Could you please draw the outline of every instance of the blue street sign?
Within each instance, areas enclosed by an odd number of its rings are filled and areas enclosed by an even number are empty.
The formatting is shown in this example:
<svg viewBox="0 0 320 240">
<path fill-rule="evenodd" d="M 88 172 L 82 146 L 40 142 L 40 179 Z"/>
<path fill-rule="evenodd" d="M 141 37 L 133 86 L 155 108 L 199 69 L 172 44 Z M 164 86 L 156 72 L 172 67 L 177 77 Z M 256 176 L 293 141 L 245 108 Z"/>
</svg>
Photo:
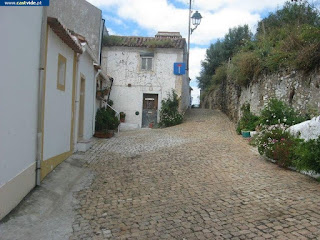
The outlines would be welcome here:
<svg viewBox="0 0 320 240">
<path fill-rule="evenodd" d="M 186 70 L 186 64 L 182 62 L 178 63 L 174 63 L 174 74 L 177 75 L 184 75 Z"/>
</svg>

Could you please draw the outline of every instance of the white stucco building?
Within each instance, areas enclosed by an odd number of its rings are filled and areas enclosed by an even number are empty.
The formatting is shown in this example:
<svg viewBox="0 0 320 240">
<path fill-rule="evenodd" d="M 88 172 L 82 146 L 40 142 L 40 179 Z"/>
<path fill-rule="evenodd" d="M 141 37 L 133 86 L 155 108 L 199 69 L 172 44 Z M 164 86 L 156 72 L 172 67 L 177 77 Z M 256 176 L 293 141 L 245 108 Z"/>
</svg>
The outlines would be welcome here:
<svg viewBox="0 0 320 240">
<path fill-rule="evenodd" d="M 114 103 L 115 110 L 126 113 L 126 123 L 134 127 L 148 127 L 151 122 L 155 123 L 159 121 L 159 114 L 161 107 L 161 101 L 174 89 L 178 95 L 180 102 L 180 111 L 184 111 L 190 106 L 190 92 L 188 72 L 182 75 L 175 75 L 173 71 L 174 63 L 186 63 L 187 58 L 186 41 L 178 32 L 160 32 L 154 37 L 131 37 L 109 36 L 102 50 L 102 68 L 106 70 L 114 79 L 110 98 Z"/>
<path fill-rule="evenodd" d="M 75 151 L 85 151 L 90 145 L 90 141 L 94 133 L 96 108 L 96 89 L 99 82 L 110 87 L 110 81 L 108 77 L 101 69 L 99 62 L 99 55 L 101 51 L 101 38 L 102 26 L 101 15 L 91 16 L 97 21 L 96 29 L 84 30 L 92 26 L 81 22 L 81 28 L 85 34 L 89 32 L 96 32 L 97 37 L 89 34 L 92 42 L 97 42 L 93 51 L 85 37 L 70 29 L 73 25 L 67 26 L 57 18 L 48 15 L 50 8 L 36 7 L 0 7 L 0 21 L 7 24 L 0 24 L 0 31 L 2 35 L 0 39 L 0 66 L 2 66 L 0 73 L 0 134 L 1 138 L 0 151 L 0 219 L 10 212 L 30 191 L 37 184 L 59 164 L 70 156 Z M 83 14 L 90 13 L 87 17 L 96 12 L 91 4 L 87 3 L 91 11 L 82 11 Z M 70 9 L 64 14 L 73 14 Z M 81 7 L 86 2 L 81 0 Z"/>
<path fill-rule="evenodd" d="M 11 209 L 15 207 L 36 184 L 37 131 L 38 107 L 40 52 L 41 39 L 40 37 L 43 7 L 0 7 L 0 31 L 1 35 L 0 42 L 0 64 L 1 68 L 0 75 L 0 161 L 0 219 L 6 215 Z"/>
</svg>

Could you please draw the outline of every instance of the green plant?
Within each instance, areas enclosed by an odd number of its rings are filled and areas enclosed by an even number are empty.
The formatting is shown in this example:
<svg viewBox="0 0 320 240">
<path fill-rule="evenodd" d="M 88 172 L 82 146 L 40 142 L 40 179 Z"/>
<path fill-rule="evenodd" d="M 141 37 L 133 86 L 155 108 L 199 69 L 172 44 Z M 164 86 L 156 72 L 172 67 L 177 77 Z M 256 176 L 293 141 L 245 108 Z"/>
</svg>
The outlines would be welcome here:
<svg viewBox="0 0 320 240">
<path fill-rule="evenodd" d="M 320 17 L 319 10 L 308 1 L 292 2 L 287 1 L 282 8 L 276 11 L 259 22 L 257 32 L 253 39 L 247 25 L 229 30 L 228 34 L 222 39 L 211 45 L 207 50 L 205 59 L 201 64 L 201 69 L 200 76 L 197 78 L 199 87 L 204 91 L 220 81 L 215 75 L 219 67 L 228 62 L 231 58 L 231 64 L 229 64 L 228 73 L 231 79 L 241 86 L 248 86 L 252 80 L 262 74 L 274 73 L 282 69 L 293 70 L 299 70 L 308 73 L 320 66 Z"/>
<path fill-rule="evenodd" d="M 263 125 L 273 125 L 281 123 L 285 124 L 290 126 L 301 122 L 305 120 L 305 118 L 301 116 L 298 115 L 293 108 L 289 106 L 280 100 L 276 99 L 270 99 L 266 106 L 262 109 L 261 114 L 260 123 Z"/>
<path fill-rule="evenodd" d="M 168 94 L 168 98 L 161 101 L 162 105 L 160 112 L 160 121 L 159 125 L 163 127 L 167 127 L 176 125 L 182 123 L 183 119 L 183 116 L 179 113 L 178 109 L 179 105 L 179 101 L 177 95 L 173 89 L 172 92 Z"/>
<path fill-rule="evenodd" d="M 258 150 L 261 155 L 265 154 L 265 156 L 274 160 L 275 160 L 278 165 L 284 167 L 292 166 L 292 162 L 294 158 L 294 153 L 293 155 L 294 148 L 298 145 L 299 141 L 293 136 L 288 132 L 286 130 L 287 125 L 280 124 L 269 126 L 259 133 L 256 142 Z"/>
<path fill-rule="evenodd" d="M 113 106 L 113 102 L 110 98 L 109 100 L 108 98 L 107 103 L 109 106 Z"/>
<path fill-rule="evenodd" d="M 96 114 L 95 130 L 98 131 L 114 130 L 117 129 L 117 128 L 120 123 L 114 112 L 111 108 L 99 108 Z"/>
<path fill-rule="evenodd" d="M 158 40 L 150 40 L 146 42 L 145 43 L 146 46 L 150 48 L 170 48 L 175 46 L 175 44 L 174 40 L 168 39 L 160 39 Z"/>
<path fill-rule="evenodd" d="M 200 76 L 197 78 L 199 86 L 202 90 L 206 90 L 206 89 L 211 87 L 216 80 L 220 81 L 220 76 L 218 79 L 214 79 L 213 75 L 217 72 L 219 67 L 229 61 L 229 59 L 233 57 L 241 48 L 241 47 L 246 46 L 250 43 L 250 39 L 252 38 L 252 34 L 249 29 L 248 24 L 243 26 L 239 26 L 235 28 L 229 29 L 228 33 L 224 37 L 222 40 L 219 40 L 213 44 L 212 43 L 206 52 L 206 56 L 205 60 L 201 64 L 201 69 Z"/>
<path fill-rule="evenodd" d="M 241 134 L 241 130 L 243 130 L 254 131 L 256 127 L 259 123 L 259 117 L 255 115 L 250 112 L 250 104 L 245 104 L 241 107 L 242 115 L 242 116 L 238 122 L 237 126 L 237 130 L 236 130 L 238 134 Z"/>
<path fill-rule="evenodd" d="M 294 166 L 299 170 L 301 170 L 312 171 L 316 173 L 320 173 L 320 136 L 316 139 L 303 142 L 302 142 L 298 145 L 294 151 L 295 158 L 294 162 Z"/>
<path fill-rule="evenodd" d="M 103 40 L 103 44 L 106 46 L 113 46 L 122 45 L 120 44 L 124 43 L 125 39 L 124 37 L 113 35 L 106 35 L 108 36 L 104 36 Z"/>
<path fill-rule="evenodd" d="M 241 52 L 237 54 L 232 58 L 232 63 L 230 71 L 231 78 L 234 79 L 237 84 L 241 86 L 247 87 L 253 79 L 259 75 L 261 71 L 261 66 L 260 61 L 258 55 L 254 52 Z"/>
<path fill-rule="evenodd" d="M 223 64 L 217 68 L 214 75 L 213 76 L 211 81 L 212 87 L 209 89 L 213 89 L 215 85 L 219 85 L 220 84 L 225 80 L 227 79 L 227 64 Z"/>
</svg>

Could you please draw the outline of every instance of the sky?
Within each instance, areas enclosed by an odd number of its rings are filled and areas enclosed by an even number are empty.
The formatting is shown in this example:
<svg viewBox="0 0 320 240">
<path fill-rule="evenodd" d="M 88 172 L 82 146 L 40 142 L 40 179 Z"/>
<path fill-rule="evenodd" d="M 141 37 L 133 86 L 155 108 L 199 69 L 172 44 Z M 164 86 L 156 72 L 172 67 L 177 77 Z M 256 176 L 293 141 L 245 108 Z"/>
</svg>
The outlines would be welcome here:
<svg viewBox="0 0 320 240">
<path fill-rule="evenodd" d="M 206 50 L 211 44 L 224 37 L 230 28 L 236 27 L 240 25 L 248 24 L 253 33 L 255 32 L 258 21 L 267 16 L 269 12 L 273 12 L 277 9 L 282 7 L 286 0 L 192 0 L 192 9 L 194 13 L 197 9 L 203 17 L 201 23 L 191 36 L 190 53 L 190 72 L 189 76 L 191 79 L 190 85 L 194 90 L 192 93 L 193 103 L 199 102 L 199 91 L 196 78 L 201 70 L 201 61 L 205 59 Z M 187 39 L 188 29 L 188 18 L 189 0 L 86 0 L 102 10 L 103 17 L 106 21 L 105 25 L 108 30 L 110 35 L 135 36 L 141 36 L 152 37 L 159 31 L 167 31 L 180 32 L 183 37 Z"/>
</svg>

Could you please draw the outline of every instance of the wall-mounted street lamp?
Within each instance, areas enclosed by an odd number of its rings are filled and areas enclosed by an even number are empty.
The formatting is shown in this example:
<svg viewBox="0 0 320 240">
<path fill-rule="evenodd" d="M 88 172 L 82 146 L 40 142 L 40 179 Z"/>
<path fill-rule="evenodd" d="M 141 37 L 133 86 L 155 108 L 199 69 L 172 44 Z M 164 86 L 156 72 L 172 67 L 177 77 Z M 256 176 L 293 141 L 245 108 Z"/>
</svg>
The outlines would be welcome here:
<svg viewBox="0 0 320 240">
<path fill-rule="evenodd" d="M 191 10 L 191 1 L 193 0 L 190 0 L 189 5 L 189 17 L 188 34 L 188 44 L 187 61 L 187 70 L 189 75 L 189 62 L 190 44 L 190 36 L 196 28 L 200 25 L 202 17 L 200 13 L 197 11 L 191 16 L 192 11 Z M 191 21 L 192 19 L 192 24 L 196 27 L 192 28 L 191 27 Z"/>
<path fill-rule="evenodd" d="M 191 20 L 192 18 L 192 23 L 195 27 L 192 29 L 191 30 L 191 34 L 192 34 L 194 30 L 199 26 L 197 25 L 200 25 L 202 17 L 200 13 L 197 11 L 192 15 Z"/>
</svg>

